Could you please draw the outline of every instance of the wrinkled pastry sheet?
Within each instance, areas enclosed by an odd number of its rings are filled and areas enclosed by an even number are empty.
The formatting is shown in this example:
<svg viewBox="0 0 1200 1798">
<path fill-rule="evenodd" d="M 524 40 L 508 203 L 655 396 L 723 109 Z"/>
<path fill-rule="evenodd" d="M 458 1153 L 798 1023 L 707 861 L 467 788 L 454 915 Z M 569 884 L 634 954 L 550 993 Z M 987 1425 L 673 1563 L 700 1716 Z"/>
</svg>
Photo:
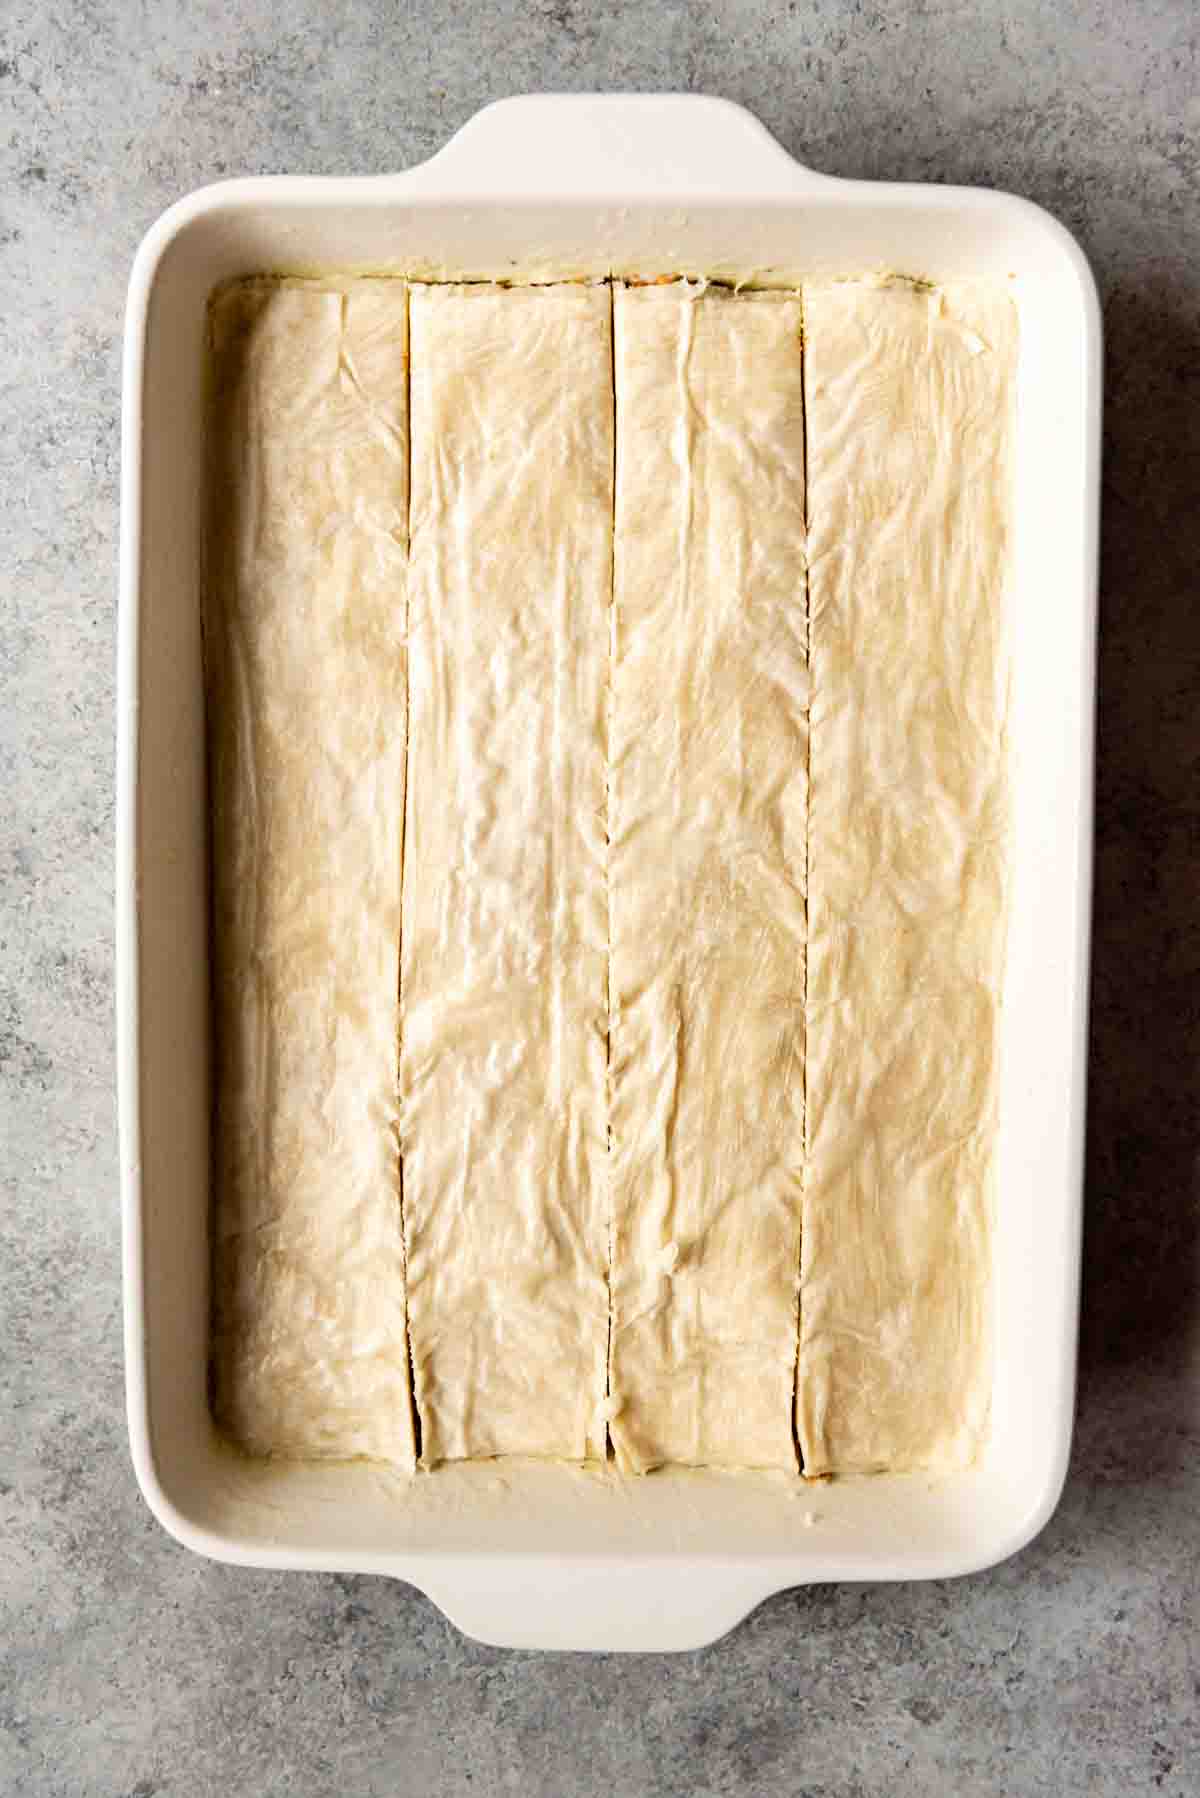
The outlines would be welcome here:
<svg viewBox="0 0 1200 1798">
<path fill-rule="evenodd" d="M 215 303 L 212 503 L 205 625 L 213 797 L 217 1063 L 214 1411 L 247 1448 L 302 1457 L 365 1454 L 414 1465 L 409 1349 L 424 1462 L 512 1453 L 579 1459 L 612 1450 L 626 1472 L 672 1462 L 795 1469 L 797 1438 L 807 1473 L 956 1467 L 976 1456 L 987 1426 L 989 1238 L 1006 841 L 1003 620 L 1015 316 L 999 289 L 814 282 L 798 294 L 737 294 L 694 286 L 497 288 L 356 283 L 243 283 Z"/>
<path fill-rule="evenodd" d="M 603 1406 L 608 1326 L 606 1129 L 607 934 L 605 721 L 612 544 L 611 297 L 606 287 L 565 286 L 506 290 L 483 286 L 416 286 L 412 292 L 412 539 L 409 631 L 410 733 L 401 996 L 404 1195 L 413 1368 L 425 1461 L 511 1453 L 580 1458 L 605 1453 Z"/>
<path fill-rule="evenodd" d="M 1006 841 L 1002 606 L 1007 559 L 1008 452 L 1016 315 L 1002 292 L 968 284 L 932 292 L 845 284 L 805 287 L 812 700 L 808 944 L 808 1184 L 804 1209 L 797 1422 L 807 1472 L 954 1467 L 974 1458 L 987 1426 L 989 1232 Z"/>
<path fill-rule="evenodd" d="M 310 285 L 245 284 L 229 291 L 213 305 L 212 501 L 205 626 L 212 787 L 217 1075 L 214 1408 L 219 1421 L 249 1449 L 305 1457 L 369 1455 L 412 1466 L 414 1445 L 407 1362 L 396 1104 L 400 851 L 405 762 L 404 600 L 407 491 L 406 308 L 401 282 L 358 282 L 346 293 Z"/>
<path fill-rule="evenodd" d="M 615 290 L 617 489 L 611 734 L 612 1250 L 611 1435 L 619 1466 L 636 1471 L 666 1462 L 796 1468 L 791 1410 L 796 1358 L 804 1120 L 805 859 L 808 677 L 804 542 L 804 436 L 800 300 L 796 296 L 705 291 L 682 284 Z"/>
</svg>

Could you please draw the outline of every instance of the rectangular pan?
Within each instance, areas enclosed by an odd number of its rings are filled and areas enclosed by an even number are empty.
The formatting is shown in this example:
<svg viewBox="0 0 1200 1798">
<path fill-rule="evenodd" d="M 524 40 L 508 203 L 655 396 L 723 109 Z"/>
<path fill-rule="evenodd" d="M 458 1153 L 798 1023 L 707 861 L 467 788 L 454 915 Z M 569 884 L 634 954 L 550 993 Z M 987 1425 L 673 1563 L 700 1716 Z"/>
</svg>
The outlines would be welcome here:
<svg viewBox="0 0 1200 1798">
<path fill-rule="evenodd" d="M 1047 1522 L 1062 1489 L 1071 1441 L 1078 1304 L 1090 880 L 1101 330 L 1094 282 L 1076 242 L 1037 206 L 993 191 L 835 180 L 798 166 L 745 111 L 719 99 L 677 96 L 545 96 L 502 101 L 482 111 L 432 160 L 400 175 L 349 179 L 270 178 L 223 182 L 180 201 L 147 234 L 132 270 L 125 336 L 117 808 L 118 1045 L 128 1410 L 133 1459 L 145 1497 L 166 1528 L 188 1547 L 232 1563 L 386 1573 L 415 1583 L 469 1634 L 497 1644 L 588 1649 L 684 1649 L 713 1640 L 771 1591 L 805 1582 L 946 1577 L 985 1567 L 1018 1550 Z M 407 1482 L 373 1466 L 295 1466 L 238 1459 L 214 1434 L 206 1404 L 210 1120 L 206 793 L 199 592 L 205 306 L 216 283 L 246 272 L 389 272 L 461 277 L 681 272 L 780 282 L 885 270 L 929 277 L 1010 277 L 1020 319 L 1012 641 L 1013 882 L 1003 1022 L 996 1247 L 994 1429 L 983 1465 L 951 1478 L 878 1476 L 821 1483 L 680 1470 L 633 1482 L 545 1465 L 465 1464 Z"/>
</svg>

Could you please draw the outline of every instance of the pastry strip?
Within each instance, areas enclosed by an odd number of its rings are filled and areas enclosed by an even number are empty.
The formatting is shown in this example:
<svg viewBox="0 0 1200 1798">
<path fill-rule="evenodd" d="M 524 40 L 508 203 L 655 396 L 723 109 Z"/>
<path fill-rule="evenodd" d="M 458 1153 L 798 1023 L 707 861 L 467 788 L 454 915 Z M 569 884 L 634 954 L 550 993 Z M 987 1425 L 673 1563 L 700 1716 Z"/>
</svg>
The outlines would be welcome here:
<svg viewBox="0 0 1200 1798">
<path fill-rule="evenodd" d="M 987 1306 L 1006 835 L 1002 606 L 1007 562 L 1008 462 L 1016 316 L 1007 295 L 965 284 L 934 291 L 853 283 L 805 286 L 812 679 L 808 1011 L 809 1172 L 804 1214 L 797 1422 L 807 1472 L 960 1467 L 977 1455 L 988 1415 Z"/>
<path fill-rule="evenodd" d="M 412 1348 L 425 1461 L 515 1453 L 580 1459 L 604 1454 L 608 1228 L 606 1133 L 607 934 L 605 722 L 612 545 L 611 299 L 607 288 L 575 285 L 509 289 L 483 285 L 413 288 L 413 455 L 410 662 L 411 707 L 402 972 L 402 1126 Z"/>
<path fill-rule="evenodd" d="M 680 284 L 616 290 L 617 508 L 611 755 L 613 1309 L 611 1435 L 620 1467 L 640 1471 L 664 1462 L 796 1468 L 792 1421 L 803 1153 L 807 703 L 801 306 L 796 294 L 741 294 Z"/>
<path fill-rule="evenodd" d="M 402 817 L 405 761 L 406 297 L 402 282 L 357 282 L 342 292 L 321 284 L 242 283 L 214 302 L 208 567 L 205 626 L 212 798 L 216 1053 L 214 1312 L 214 1408 L 218 1421 L 250 1450 L 309 1458 L 368 1455 L 413 1465 L 414 1439 L 408 1380 L 396 1099 Z"/>
</svg>

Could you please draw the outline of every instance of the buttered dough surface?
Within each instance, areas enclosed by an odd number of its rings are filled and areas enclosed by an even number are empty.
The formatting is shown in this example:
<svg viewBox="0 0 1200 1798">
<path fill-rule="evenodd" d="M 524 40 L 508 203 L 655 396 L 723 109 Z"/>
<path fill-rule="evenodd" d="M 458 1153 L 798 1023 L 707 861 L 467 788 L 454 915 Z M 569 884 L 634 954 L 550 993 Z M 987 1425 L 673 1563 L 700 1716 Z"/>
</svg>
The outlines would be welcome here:
<svg viewBox="0 0 1200 1798">
<path fill-rule="evenodd" d="M 791 1409 L 795 1376 L 804 1128 L 805 883 L 808 677 L 804 545 L 804 435 L 800 299 L 782 294 L 738 295 L 681 284 L 616 289 L 615 302 L 618 436 L 611 723 L 612 1270 L 611 1434 L 619 1466 L 641 1470 L 666 1462 L 796 1468 Z"/>
<path fill-rule="evenodd" d="M 213 816 L 216 1083 L 213 1409 L 230 1434 L 257 1452 L 342 1458 L 366 1454 L 411 1466 L 415 1448 L 407 1360 L 397 1107 L 396 991 L 398 986 L 406 716 L 404 653 L 408 449 L 406 394 L 407 320 L 403 289 L 394 282 L 359 283 L 347 290 L 259 283 L 230 288 L 212 307 L 212 443 L 205 636 Z"/>
<path fill-rule="evenodd" d="M 214 844 L 215 1155 L 213 1398 L 219 1424 L 251 1451 L 301 1457 L 370 1455 L 403 1467 L 501 1454 L 614 1460 L 629 1474 L 672 1463 L 845 1473 L 969 1464 L 986 1437 L 996 1065 L 1007 851 L 1004 622 L 1016 313 L 1002 287 L 848 280 L 758 294 L 689 283 L 516 286 L 360 282 L 242 282 L 214 300 L 205 642 Z"/>
<path fill-rule="evenodd" d="M 1002 291 L 966 284 L 932 291 L 843 284 L 805 287 L 812 694 L 808 987 L 808 1164 L 804 1220 L 796 1422 L 807 1472 L 960 1467 L 975 1458 L 986 1430 L 990 1379 L 987 1345 L 997 1045 L 1006 859 L 1004 588 L 1008 562 L 1008 451 L 1015 348 L 1015 311 Z"/>
<path fill-rule="evenodd" d="M 412 298 L 412 548 L 409 611 L 410 736 L 401 986 L 402 1142 L 413 1372 L 426 1462 L 515 1452 L 578 1459 L 603 1454 L 609 1212 L 606 1155 L 607 918 L 605 721 L 612 552 L 611 302 L 607 288 L 577 285 L 509 290 L 473 285 L 414 288 Z"/>
</svg>

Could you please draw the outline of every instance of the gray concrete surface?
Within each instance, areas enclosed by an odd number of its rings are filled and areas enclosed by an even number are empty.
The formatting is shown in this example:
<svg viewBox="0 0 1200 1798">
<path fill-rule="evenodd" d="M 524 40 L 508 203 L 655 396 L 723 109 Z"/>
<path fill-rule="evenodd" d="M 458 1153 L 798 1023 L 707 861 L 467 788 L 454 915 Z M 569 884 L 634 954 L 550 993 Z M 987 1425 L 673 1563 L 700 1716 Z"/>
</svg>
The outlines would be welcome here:
<svg viewBox="0 0 1200 1798">
<path fill-rule="evenodd" d="M 436 0 L 420 8 L 294 0 L 200 0 L 186 8 L 129 0 L 13 0 L 0 11 L 0 853 L 3 869 L 0 988 L 4 1206 L 0 1224 L 0 1792 L 71 1798 L 295 1794 L 802 1795 L 1200 1793 L 1200 1222 L 1200 84 L 1198 15 L 1190 1 L 1043 0 L 666 0 L 665 4 Z M 113 677 L 120 313 L 131 252 L 148 222 L 178 194 L 225 172 L 387 170 L 427 154 L 484 101 L 507 91 L 598 87 L 715 90 L 748 103 L 792 150 L 833 173 L 1001 184 L 1039 199 L 1081 236 L 1103 285 L 1109 345 L 1096 946 L 1084 1344 L 1078 1442 L 1064 1506 L 1041 1540 L 1015 1562 L 969 1582 L 906 1588 L 816 1589 L 778 1597 L 711 1652 L 672 1660 L 558 1659 L 486 1651 L 464 1641 L 415 1593 L 370 1579 L 262 1575 L 208 1566 L 171 1545 L 139 1501 L 126 1453 L 121 1390 L 112 1002 Z"/>
</svg>

